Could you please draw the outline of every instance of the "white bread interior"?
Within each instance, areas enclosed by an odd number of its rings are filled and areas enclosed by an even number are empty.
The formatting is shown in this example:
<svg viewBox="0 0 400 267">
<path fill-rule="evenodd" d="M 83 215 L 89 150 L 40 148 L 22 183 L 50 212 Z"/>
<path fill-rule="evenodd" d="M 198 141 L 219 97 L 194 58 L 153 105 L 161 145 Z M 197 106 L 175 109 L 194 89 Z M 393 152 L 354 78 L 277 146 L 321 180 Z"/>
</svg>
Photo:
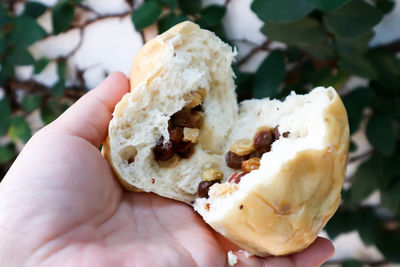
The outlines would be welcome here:
<svg viewBox="0 0 400 267">
<path fill-rule="evenodd" d="M 340 192 L 346 170 L 349 139 L 349 131 L 346 112 L 339 96 L 333 88 L 317 88 L 307 95 L 297 95 L 293 93 L 283 102 L 269 99 L 243 101 L 238 109 L 231 66 L 235 53 L 212 33 L 202 29 L 190 22 L 183 22 L 147 43 L 140 51 L 134 60 L 130 77 L 131 89 L 116 106 L 109 128 L 109 135 L 103 145 L 102 153 L 110 163 L 123 186 L 128 190 L 153 192 L 162 196 L 190 203 L 195 201 L 194 207 L 213 228 L 241 247 L 256 255 L 282 255 L 299 251 L 310 245 L 340 204 Z M 207 90 L 202 104 L 205 118 L 194 154 L 188 159 L 183 159 L 173 168 L 162 168 L 154 159 L 152 149 L 161 135 L 168 141 L 168 122 L 170 116 L 185 106 L 184 94 L 200 89 Z M 289 130 L 288 138 L 281 137 L 273 143 L 271 151 L 262 156 L 260 168 L 244 176 L 239 184 L 225 182 L 236 171 L 226 166 L 225 155 L 233 141 L 245 138 L 252 139 L 260 125 L 273 128 L 278 125 L 280 134 Z M 202 171 L 213 166 L 224 173 L 223 183 L 212 186 L 208 198 L 195 198 Z M 135 153 L 134 162 L 129 163 L 128 158 Z"/>
<path fill-rule="evenodd" d="M 140 51 L 134 60 L 130 77 L 131 91 L 116 105 L 112 120 L 109 125 L 109 135 L 103 147 L 103 153 L 112 165 L 115 172 L 127 189 L 134 190 L 139 189 L 148 192 L 154 192 L 160 195 L 189 203 L 194 200 L 198 184 L 201 180 L 201 169 L 221 164 L 222 156 L 225 151 L 225 140 L 237 117 L 237 105 L 231 66 L 235 53 L 230 46 L 224 43 L 210 31 L 202 30 L 195 23 L 185 22 L 178 25 L 147 43 Z M 172 115 L 183 108 L 186 103 L 184 95 L 199 89 L 206 91 L 202 104 L 204 111 L 204 122 L 200 130 L 199 141 L 195 149 L 195 153 L 188 159 L 182 159 L 174 168 L 164 168 L 159 166 L 153 157 L 152 149 L 162 134 L 165 140 L 169 140 L 168 127 L 168 121 Z M 132 154 L 136 154 L 132 163 L 128 163 L 128 159 Z"/>
<path fill-rule="evenodd" d="M 284 102 L 266 99 L 258 100 L 250 100 L 242 102 L 239 112 L 239 117 L 230 136 L 230 142 L 245 138 L 251 138 L 260 126 L 268 126 L 272 128 L 278 125 L 280 133 L 289 132 L 288 138 L 281 137 L 272 144 L 271 151 L 262 155 L 260 168 L 243 176 L 239 184 L 231 183 L 215 184 L 210 189 L 208 198 L 197 198 L 194 206 L 209 225 L 239 246 L 256 255 L 263 256 L 270 254 L 275 255 L 283 255 L 299 251 L 311 244 L 340 204 L 340 193 L 346 170 L 349 139 L 349 131 L 346 113 L 339 96 L 332 87 L 326 89 L 320 87 L 305 95 L 290 94 Z"/>
</svg>

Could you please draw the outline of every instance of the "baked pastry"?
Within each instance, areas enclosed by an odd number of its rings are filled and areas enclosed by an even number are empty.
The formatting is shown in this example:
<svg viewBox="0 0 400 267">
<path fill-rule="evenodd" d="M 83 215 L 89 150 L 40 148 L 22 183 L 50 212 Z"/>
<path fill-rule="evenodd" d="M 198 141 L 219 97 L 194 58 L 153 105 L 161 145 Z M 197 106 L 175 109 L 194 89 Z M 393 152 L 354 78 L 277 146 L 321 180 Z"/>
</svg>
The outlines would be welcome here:
<svg viewBox="0 0 400 267">
<path fill-rule="evenodd" d="M 349 130 L 346 112 L 340 97 L 333 88 L 317 88 L 306 95 L 290 94 L 285 101 L 264 99 L 260 100 L 247 100 L 237 105 L 231 64 L 236 52 L 209 31 L 203 30 L 192 22 L 182 22 L 144 45 L 134 60 L 130 76 L 131 90 L 116 106 L 102 153 L 109 162 L 124 187 L 129 190 L 150 192 L 191 204 L 210 226 L 247 251 L 259 256 L 288 254 L 299 251 L 311 244 L 339 205 L 341 188 L 346 171 L 349 140 Z"/>
</svg>

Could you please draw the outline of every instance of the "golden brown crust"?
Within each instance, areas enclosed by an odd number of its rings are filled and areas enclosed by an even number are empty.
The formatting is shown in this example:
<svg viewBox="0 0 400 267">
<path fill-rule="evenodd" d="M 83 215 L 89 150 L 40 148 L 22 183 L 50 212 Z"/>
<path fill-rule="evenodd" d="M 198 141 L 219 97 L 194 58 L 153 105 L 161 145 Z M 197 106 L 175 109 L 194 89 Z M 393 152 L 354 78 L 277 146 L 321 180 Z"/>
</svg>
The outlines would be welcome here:
<svg viewBox="0 0 400 267">
<path fill-rule="evenodd" d="M 168 48 L 163 41 L 165 41 L 172 38 L 177 35 L 189 35 L 193 32 L 199 31 L 200 29 L 196 24 L 186 21 L 175 26 L 166 32 L 158 36 L 145 44 L 135 57 L 133 61 L 130 76 L 131 91 L 136 88 L 138 84 L 147 79 L 149 83 L 160 71 L 165 64 L 162 60 L 164 55 L 169 52 L 167 50 Z"/>
<path fill-rule="evenodd" d="M 274 177 L 272 183 L 254 187 L 237 206 L 232 208 L 220 221 L 210 223 L 213 228 L 219 230 L 229 239 L 241 247 L 258 256 L 275 255 L 283 255 L 300 251 L 310 245 L 315 239 L 326 223 L 334 214 L 340 203 L 340 192 L 346 171 L 349 140 L 349 130 L 346 111 L 339 97 L 338 95 L 334 101 L 325 112 L 324 117 L 327 128 L 326 144 L 330 144 L 323 150 L 308 150 L 297 154 L 295 158 L 286 164 L 282 170 Z"/>
</svg>

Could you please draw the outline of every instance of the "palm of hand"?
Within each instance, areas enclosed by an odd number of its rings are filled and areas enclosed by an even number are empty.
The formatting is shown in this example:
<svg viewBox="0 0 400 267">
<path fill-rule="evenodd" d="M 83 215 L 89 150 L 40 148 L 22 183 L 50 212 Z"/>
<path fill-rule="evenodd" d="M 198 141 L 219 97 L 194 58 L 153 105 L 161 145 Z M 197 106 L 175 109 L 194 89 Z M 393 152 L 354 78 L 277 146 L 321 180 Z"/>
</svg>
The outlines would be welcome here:
<svg viewBox="0 0 400 267">
<path fill-rule="evenodd" d="M 217 264 L 221 266 L 225 263 L 225 254 L 207 227 L 189 206 L 151 194 L 124 192 L 116 181 L 108 164 L 101 156 L 99 151 L 90 143 L 77 137 L 58 135 L 51 135 L 34 138 L 21 158 L 30 158 L 32 166 L 49 166 L 44 172 L 39 174 L 41 181 L 38 185 L 36 178 L 25 182 L 25 188 L 36 187 L 34 191 L 24 192 L 24 199 L 14 194 L 17 200 L 29 201 L 29 205 L 7 198 L 14 203 L 9 209 L 22 213 L 13 216 L 22 216 L 20 225 L 15 225 L 13 230 L 25 235 L 29 244 L 35 243 L 29 257 L 34 266 L 45 263 L 57 266 L 63 263 L 74 266 L 84 263 L 89 266 L 112 265 L 118 266 L 139 264 L 143 266 L 165 265 L 184 266 L 209 266 Z M 36 153 L 45 146 L 52 150 Z M 46 226 L 39 230 L 38 225 Z M 25 168 L 28 176 L 29 168 Z"/>
</svg>

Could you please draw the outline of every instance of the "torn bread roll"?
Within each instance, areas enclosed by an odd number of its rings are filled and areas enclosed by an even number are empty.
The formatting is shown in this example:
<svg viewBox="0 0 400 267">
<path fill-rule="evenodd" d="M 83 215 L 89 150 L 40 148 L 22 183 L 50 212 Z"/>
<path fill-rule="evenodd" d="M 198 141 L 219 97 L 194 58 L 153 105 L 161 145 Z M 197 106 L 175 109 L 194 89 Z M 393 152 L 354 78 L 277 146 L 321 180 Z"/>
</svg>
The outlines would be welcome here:
<svg viewBox="0 0 400 267">
<path fill-rule="evenodd" d="M 224 43 L 211 32 L 202 30 L 194 23 L 185 22 L 178 25 L 147 43 L 134 59 L 130 77 L 131 93 L 125 95 L 116 106 L 109 128 L 109 135 L 103 147 L 103 153 L 110 163 L 121 182 L 128 190 L 154 192 L 162 196 L 190 203 L 194 201 L 203 169 L 221 165 L 225 148 L 224 141 L 236 120 L 238 110 L 234 88 L 233 73 L 231 65 L 235 54 L 230 46 Z"/>
<path fill-rule="evenodd" d="M 312 243 L 340 204 L 340 192 L 346 170 L 349 141 L 349 130 L 346 112 L 339 96 L 333 88 L 317 88 L 306 95 L 297 95 L 293 93 L 283 101 L 265 99 L 244 101 L 238 108 L 231 66 L 235 52 L 212 33 L 202 29 L 190 22 L 183 22 L 147 43 L 141 50 L 134 60 L 130 77 L 131 89 L 116 106 L 109 128 L 109 134 L 103 146 L 102 153 L 110 163 L 123 186 L 128 190 L 153 192 L 159 195 L 192 204 L 210 226 L 247 251 L 258 256 L 288 254 L 302 250 Z"/>
</svg>

